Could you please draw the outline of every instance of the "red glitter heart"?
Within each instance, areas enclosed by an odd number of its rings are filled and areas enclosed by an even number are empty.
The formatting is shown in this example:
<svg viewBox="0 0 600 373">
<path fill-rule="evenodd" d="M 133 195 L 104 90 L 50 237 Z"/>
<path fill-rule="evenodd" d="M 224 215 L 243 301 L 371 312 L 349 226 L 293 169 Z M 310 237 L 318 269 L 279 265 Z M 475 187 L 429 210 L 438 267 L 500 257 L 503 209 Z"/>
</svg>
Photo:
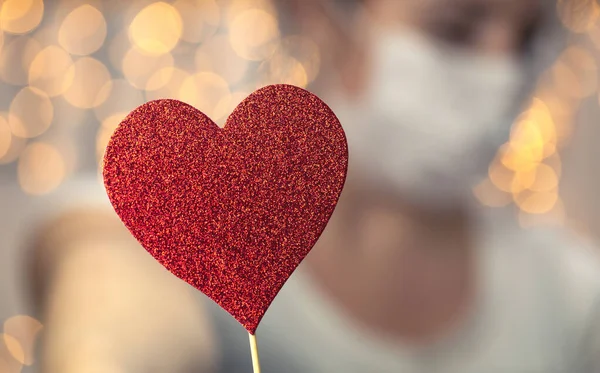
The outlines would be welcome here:
<svg viewBox="0 0 600 373">
<path fill-rule="evenodd" d="M 129 114 L 117 128 L 108 145 L 105 155 L 103 172 L 106 190 L 113 206 L 125 225 L 146 250 L 171 272 L 204 293 L 232 315 L 252 334 L 280 289 L 317 241 L 334 210 L 346 178 L 348 155 L 346 139 L 339 121 L 327 105 L 308 91 L 289 85 L 273 85 L 258 90 L 245 99 L 233 112 L 222 129 L 199 110 L 176 100 L 159 100 L 146 103 Z"/>
</svg>

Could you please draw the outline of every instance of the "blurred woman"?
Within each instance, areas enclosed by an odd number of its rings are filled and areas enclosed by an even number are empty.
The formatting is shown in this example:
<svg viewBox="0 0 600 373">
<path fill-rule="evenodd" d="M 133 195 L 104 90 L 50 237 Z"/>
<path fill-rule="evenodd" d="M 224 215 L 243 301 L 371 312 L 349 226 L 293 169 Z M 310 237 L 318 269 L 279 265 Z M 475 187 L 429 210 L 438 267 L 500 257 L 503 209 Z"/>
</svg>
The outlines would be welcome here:
<svg viewBox="0 0 600 373">
<path fill-rule="evenodd" d="M 317 41 L 325 56 L 323 73 L 313 89 L 330 105 L 346 129 L 352 162 L 340 203 L 320 241 L 280 293 L 257 330 L 264 372 L 599 372 L 600 269 L 592 251 L 563 232 L 521 231 L 500 212 L 482 211 L 471 199 L 471 187 L 484 173 L 530 90 L 543 55 L 553 4 L 530 0 L 355 0 L 282 0 L 283 23 Z M 45 372 L 97 369 L 97 363 L 123 373 L 163 369 L 183 371 L 249 372 L 251 368 L 246 333 L 231 317 L 202 297 L 193 303 L 185 284 L 171 278 L 136 245 L 116 222 L 114 214 L 90 209 L 69 212 L 46 224 L 35 246 L 40 306 L 48 325 L 44 349 Z M 73 356 L 87 358 L 73 366 Z"/>
</svg>

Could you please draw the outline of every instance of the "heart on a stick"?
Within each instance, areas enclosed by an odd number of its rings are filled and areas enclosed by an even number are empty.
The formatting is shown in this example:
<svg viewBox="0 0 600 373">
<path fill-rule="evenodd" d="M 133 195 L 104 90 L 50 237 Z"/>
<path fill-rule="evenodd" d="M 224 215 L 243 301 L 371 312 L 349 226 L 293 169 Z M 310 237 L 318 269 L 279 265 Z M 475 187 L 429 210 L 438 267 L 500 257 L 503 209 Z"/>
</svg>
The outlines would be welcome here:
<svg viewBox="0 0 600 373">
<path fill-rule="evenodd" d="M 168 270 L 204 293 L 232 315 L 252 334 L 282 286 L 315 244 L 333 212 L 345 182 L 348 163 L 348 152 L 346 138 L 338 119 L 327 105 L 312 93 L 291 85 L 271 85 L 258 90 L 245 99 L 231 114 L 222 129 L 201 112 L 188 104 L 168 99 L 148 102 L 132 111 L 115 130 L 106 150 L 103 169 L 104 182 L 111 203 L 125 225 L 146 250 Z"/>
</svg>

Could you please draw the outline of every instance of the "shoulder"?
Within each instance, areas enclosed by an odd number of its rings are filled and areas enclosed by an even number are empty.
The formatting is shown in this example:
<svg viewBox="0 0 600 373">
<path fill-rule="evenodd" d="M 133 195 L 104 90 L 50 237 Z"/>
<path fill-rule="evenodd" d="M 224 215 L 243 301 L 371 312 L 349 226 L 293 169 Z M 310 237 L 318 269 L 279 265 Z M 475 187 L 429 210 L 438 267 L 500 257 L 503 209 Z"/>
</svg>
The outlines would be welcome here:
<svg viewBox="0 0 600 373">
<path fill-rule="evenodd" d="M 598 371 L 600 366 L 600 248 L 591 242 L 575 234 L 565 231 L 556 231 L 550 232 L 541 230 L 531 237 L 540 243 L 538 250 L 546 249 L 545 255 L 549 256 L 548 269 L 554 272 L 550 285 L 555 287 L 556 298 L 553 298 L 554 315 L 562 317 L 556 321 L 564 323 L 565 327 L 564 339 L 573 350 L 574 364 L 585 371 Z"/>
<path fill-rule="evenodd" d="M 537 285 L 530 288 L 536 291 L 529 296 L 538 300 L 537 304 L 547 320 L 552 320 L 556 327 L 560 327 L 565 333 L 565 337 L 572 337 L 574 343 L 585 334 L 591 319 L 597 319 L 600 302 L 600 249 L 593 242 L 566 229 L 535 228 L 535 229 L 520 230 L 515 236 L 514 247 L 520 253 L 513 253 L 522 261 L 517 260 L 518 271 L 528 273 L 523 277 Z"/>
<path fill-rule="evenodd" d="M 564 229 L 537 229 L 524 232 L 524 244 L 531 243 L 532 257 L 539 259 L 540 270 L 544 270 L 543 266 L 547 268 L 548 274 L 564 292 L 564 296 L 568 297 L 572 300 L 587 303 L 593 302 L 600 298 L 600 249 L 590 240 Z"/>
<path fill-rule="evenodd" d="M 527 228 L 521 228 L 511 216 L 499 212 L 495 212 L 482 217 L 483 225 L 481 229 L 484 233 L 485 245 L 490 245 L 492 268 L 496 268 L 501 276 L 512 274 L 532 282 L 548 285 L 554 295 L 563 297 L 565 301 L 570 300 L 580 305 L 589 304 L 600 297 L 600 247 L 590 239 L 576 233 L 568 228 L 560 226 L 543 226 Z"/>
</svg>

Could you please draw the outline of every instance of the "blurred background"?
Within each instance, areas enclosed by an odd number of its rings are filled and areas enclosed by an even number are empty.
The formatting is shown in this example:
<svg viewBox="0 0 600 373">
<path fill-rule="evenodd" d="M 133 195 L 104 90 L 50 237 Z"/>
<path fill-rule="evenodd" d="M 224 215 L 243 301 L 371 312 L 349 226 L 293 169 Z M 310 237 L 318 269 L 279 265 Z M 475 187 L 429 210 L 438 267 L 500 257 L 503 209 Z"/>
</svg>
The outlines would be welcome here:
<svg viewBox="0 0 600 373">
<path fill-rule="evenodd" d="M 37 371 L 32 352 L 42 323 L 35 318 L 28 304 L 28 285 L 19 260 L 19 232 L 27 232 L 29 221 L 22 218 L 36 202 L 79 174 L 97 172 L 104 149 L 113 130 L 129 111 L 146 101 L 164 97 L 175 98 L 193 105 L 221 124 L 240 101 L 257 88 L 274 83 L 286 83 L 309 88 L 320 73 L 321 60 L 327 57 L 315 42 L 299 35 L 282 36 L 280 28 L 285 25 L 270 0 L 185 0 L 167 1 L 3 0 L 0 6 L 0 372 Z M 598 68 L 600 49 L 600 7 L 595 0 L 560 0 L 555 9 L 569 36 L 563 51 L 538 80 L 531 104 L 514 123 L 509 137 L 490 166 L 488 175 L 472 191 L 481 205 L 511 210 L 521 226 L 527 228 L 542 225 L 564 226 L 575 230 L 597 242 L 600 237 L 600 170 L 595 166 L 600 154 Z"/>
</svg>

